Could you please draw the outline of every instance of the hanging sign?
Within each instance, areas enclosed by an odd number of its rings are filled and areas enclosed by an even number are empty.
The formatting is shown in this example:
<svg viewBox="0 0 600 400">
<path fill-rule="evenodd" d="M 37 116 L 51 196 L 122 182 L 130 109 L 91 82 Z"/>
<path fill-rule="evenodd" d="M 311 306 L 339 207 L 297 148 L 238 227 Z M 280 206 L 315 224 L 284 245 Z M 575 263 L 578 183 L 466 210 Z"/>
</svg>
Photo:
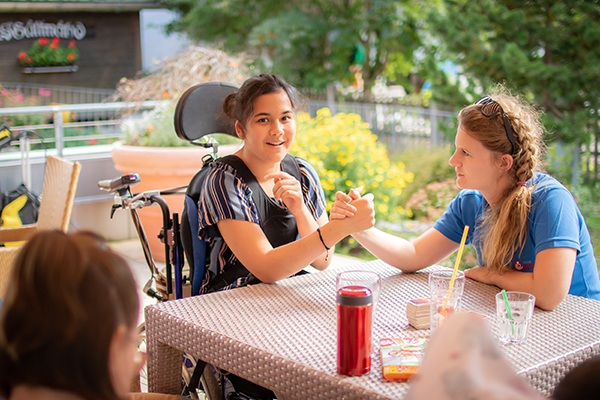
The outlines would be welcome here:
<svg viewBox="0 0 600 400">
<path fill-rule="evenodd" d="M 86 30 L 85 25 L 81 22 L 64 22 L 62 19 L 55 23 L 46 22 L 43 20 L 38 20 L 34 21 L 30 19 L 26 22 L 18 21 L 12 21 L 0 23 L 0 42 L 5 41 L 28 39 L 57 37 L 63 39 L 73 39 L 80 40 L 84 38 L 86 34 Z"/>
</svg>

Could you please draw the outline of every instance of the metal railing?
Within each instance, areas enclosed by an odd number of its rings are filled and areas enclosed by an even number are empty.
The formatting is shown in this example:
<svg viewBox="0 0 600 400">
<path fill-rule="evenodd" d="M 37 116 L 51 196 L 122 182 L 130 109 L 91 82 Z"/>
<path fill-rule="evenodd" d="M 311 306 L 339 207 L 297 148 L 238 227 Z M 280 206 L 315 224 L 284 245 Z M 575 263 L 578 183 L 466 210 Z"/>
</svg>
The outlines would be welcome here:
<svg viewBox="0 0 600 400">
<path fill-rule="evenodd" d="M 450 112 L 438 110 L 434 105 L 428 108 L 422 108 L 390 104 L 368 103 L 331 103 L 324 101 L 310 101 L 308 107 L 308 111 L 311 117 L 315 116 L 318 110 L 326 107 L 330 108 L 332 114 L 341 113 L 352 113 L 360 115 L 362 120 L 368 123 L 372 132 L 377 136 L 379 141 L 385 144 L 388 150 L 401 150 L 406 147 L 425 146 L 431 145 L 436 146 L 448 144 L 449 140 L 443 133 L 443 126 L 447 128 L 454 126 L 456 119 L 456 114 Z"/>
<path fill-rule="evenodd" d="M 43 158 L 48 150 L 62 157 L 67 146 L 71 154 L 110 154 L 110 143 L 124 138 L 121 129 L 122 116 L 133 109 L 142 110 L 153 109 L 161 101 L 148 101 L 141 104 L 137 103 L 109 102 L 104 103 L 53 105 L 29 107 L 0 108 L 0 123 L 6 117 L 34 115 L 43 116 L 44 123 L 32 124 L 11 127 L 13 131 L 35 131 L 37 136 L 28 136 L 26 140 L 15 141 L 11 145 L 12 151 L 4 149 L 0 154 L 0 167 L 22 165 L 24 152 L 30 158 Z M 409 147 L 446 145 L 451 142 L 443 132 L 455 131 L 456 117 L 454 113 L 438 110 L 434 107 L 422 108 L 389 104 L 333 103 L 322 101 L 311 101 L 308 105 L 309 116 L 314 117 L 319 109 L 329 107 L 333 115 L 339 112 L 359 114 L 362 120 L 368 123 L 371 130 L 390 151 L 402 150 Z M 575 148 L 572 168 L 573 174 L 571 183 L 575 188 L 581 167 L 589 180 L 598 181 L 598 144 L 596 138 L 587 145 Z"/>
<path fill-rule="evenodd" d="M 15 126 L 14 130 L 33 130 L 37 132 L 53 132 L 53 134 L 40 135 L 40 138 L 30 137 L 30 145 L 34 146 L 38 144 L 51 145 L 61 157 L 67 142 L 86 142 L 90 145 L 118 140 L 123 137 L 120 128 L 123 111 L 134 108 L 143 109 L 151 109 L 161 102 L 157 101 L 148 101 L 141 104 L 116 102 L 108 103 L 57 105 L 47 106 L 0 108 L 0 118 L 18 115 L 42 115 L 46 117 L 46 123 L 33 125 Z M 332 107 L 330 103 L 313 101 L 309 103 L 309 115 L 314 116 L 319 108 L 330 107 L 335 112 L 355 113 L 361 116 L 362 120 L 369 124 L 373 133 L 389 148 L 395 150 L 408 145 L 439 145 L 449 143 L 440 130 L 440 126 L 444 124 L 451 125 L 454 119 L 454 114 L 440 110 L 382 104 L 334 103 Z M 80 134 L 64 135 L 67 128 L 76 128 Z M 92 119 L 86 117 L 94 115 Z M 80 118 L 84 114 L 86 118 Z"/>
<path fill-rule="evenodd" d="M 0 86 L 7 90 L 16 90 L 23 94 L 26 98 L 34 97 L 39 101 L 40 105 L 69 104 L 88 104 L 109 102 L 114 94 L 116 90 L 64 86 L 52 85 L 46 85 L 27 83 L 14 82 L 12 83 L 2 83 Z"/>
<path fill-rule="evenodd" d="M 107 103 L 62 105 L 23 107 L 0 108 L 0 118 L 21 115 L 42 115 L 47 117 L 47 123 L 31 125 L 15 126 L 10 129 L 17 131 L 35 131 L 37 136 L 28 136 L 28 146 L 42 145 L 47 149 L 50 143 L 58 156 L 62 156 L 66 142 L 83 142 L 90 146 L 100 143 L 108 143 L 122 138 L 121 126 L 123 111 L 135 109 L 142 110 L 151 109 L 161 102 L 157 101 L 148 101 L 143 103 L 127 103 L 119 102 Z M 96 116 L 91 120 L 82 120 L 76 116 L 83 114 Z M 75 128 L 76 135 L 65 135 L 65 130 L 69 128 Z M 7 158 L 6 153 L 0 153 L 0 161 Z M 44 133 L 49 131 L 53 132 L 52 136 Z M 11 145 L 16 146 L 21 144 L 14 143 Z"/>
</svg>

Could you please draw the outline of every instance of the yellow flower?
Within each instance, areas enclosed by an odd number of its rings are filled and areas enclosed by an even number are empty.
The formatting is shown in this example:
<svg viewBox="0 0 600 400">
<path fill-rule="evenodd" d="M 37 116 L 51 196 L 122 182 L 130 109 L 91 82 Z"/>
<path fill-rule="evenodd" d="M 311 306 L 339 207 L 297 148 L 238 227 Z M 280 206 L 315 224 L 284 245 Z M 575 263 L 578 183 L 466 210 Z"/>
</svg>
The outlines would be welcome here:
<svg viewBox="0 0 600 400">
<path fill-rule="evenodd" d="M 377 209 L 378 213 L 384 214 L 388 214 L 387 213 L 389 209 L 387 205 L 388 204 L 380 203 L 377 205 Z"/>
<path fill-rule="evenodd" d="M 329 208 L 335 199 L 335 193 L 339 190 L 346 191 L 353 187 L 364 186 L 366 194 L 367 190 L 375 195 L 379 220 L 392 220 L 402 214 L 406 215 L 410 211 L 396 205 L 406 183 L 412 181 L 414 175 L 406 171 L 404 165 L 396 162 L 390 162 L 385 146 L 377 140 L 377 136 L 370 131 L 367 123 L 362 121 L 359 115 L 351 113 L 339 113 L 333 116 L 328 108 L 318 109 L 316 118 L 311 118 L 305 113 L 298 113 L 298 132 L 292 153 L 305 159 L 312 164 L 319 175 Z"/>
</svg>

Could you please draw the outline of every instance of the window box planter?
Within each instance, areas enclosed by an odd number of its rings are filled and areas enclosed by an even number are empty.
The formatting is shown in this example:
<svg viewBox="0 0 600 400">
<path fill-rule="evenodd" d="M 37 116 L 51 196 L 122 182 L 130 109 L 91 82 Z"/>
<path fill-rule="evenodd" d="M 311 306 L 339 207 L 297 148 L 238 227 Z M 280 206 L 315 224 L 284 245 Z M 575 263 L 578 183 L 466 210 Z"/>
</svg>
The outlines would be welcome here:
<svg viewBox="0 0 600 400">
<path fill-rule="evenodd" d="M 72 65 L 70 66 L 64 66 L 42 67 L 27 67 L 23 68 L 23 73 L 27 74 L 40 73 L 52 73 L 71 72 L 75 72 L 79 69 L 77 65 Z"/>
</svg>

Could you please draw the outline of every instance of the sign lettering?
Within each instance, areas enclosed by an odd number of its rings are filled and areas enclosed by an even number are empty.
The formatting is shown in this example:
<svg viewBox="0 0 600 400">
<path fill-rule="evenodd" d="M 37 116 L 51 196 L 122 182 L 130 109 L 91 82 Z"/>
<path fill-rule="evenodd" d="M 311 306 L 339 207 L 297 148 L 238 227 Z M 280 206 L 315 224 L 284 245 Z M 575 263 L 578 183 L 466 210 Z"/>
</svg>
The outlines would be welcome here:
<svg viewBox="0 0 600 400">
<path fill-rule="evenodd" d="M 56 23 L 51 23 L 40 20 L 34 21 L 30 19 L 25 23 L 21 21 L 5 22 L 0 24 L 0 42 L 5 41 L 38 38 L 50 38 L 57 37 L 63 39 L 73 39 L 82 40 L 86 35 L 86 30 L 85 25 L 81 22 L 65 22 L 61 19 Z"/>
</svg>

